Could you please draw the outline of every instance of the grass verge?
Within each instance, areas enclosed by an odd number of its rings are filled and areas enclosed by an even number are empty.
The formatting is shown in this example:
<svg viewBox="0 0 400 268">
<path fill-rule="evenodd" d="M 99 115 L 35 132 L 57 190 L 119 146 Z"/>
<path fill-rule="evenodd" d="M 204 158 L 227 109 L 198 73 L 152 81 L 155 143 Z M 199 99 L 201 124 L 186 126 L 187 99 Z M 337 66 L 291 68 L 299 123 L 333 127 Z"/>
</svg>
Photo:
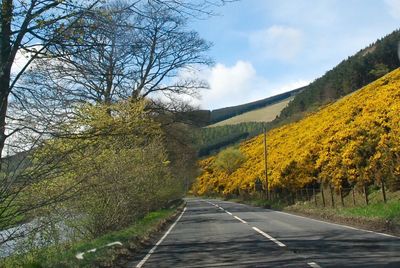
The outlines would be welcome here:
<svg viewBox="0 0 400 268">
<path fill-rule="evenodd" d="M 346 216 L 354 216 L 368 218 L 373 218 L 382 219 L 400 224 L 400 201 L 394 200 L 387 203 L 380 203 L 372 204 L 368 206 L 357 207 L 351 208 L 343 208 L 339 210 L 339 214 Z"/>
<path fill-rule="evenodd" d="M 60 268 L 67 267 L 115 267 L 116 262 L 135 253 L 136 250 L 140 248 L 155 234 L 162 230 L 168 222 L 172 221 L 181 210 L 182 206 L 178 208 L 170 209 L 165 209 L 149 213 L 149 214 L 129 227 L 125 229 L 109 233 L 96 239 L 89 241 L 84 241 L 70 245 L 65 244 L 35 251 L 22 255 L 10 257 L 0 261 L 0 267 L 24 267 L 35 268 L 56 267 Z M 105 247 L 109 243 L 118 242 L 122 242 L 123 246 L 119 246 Z M 85 252 L 83 260 L 79 260 L 75 257 L 78 252 Z M 96 249 L 96 252 L 86 252 L 91 249 Z"/>
<path fill-rule="evenodd" d="M 363 205 L 351 207 L 334 207 L 336 208 L 328 207 L 324 208 L 320 207 L 316 207 L 310 204 L 304 203 L 298 203 L 294 205 L 286 207 L 285 211 L 313 218 L 325 220 L 332 222 L 375 231 L 380 232 L 384 232 L 399 236 L 400 236 L 400 200 L 391 200 L 386 203 L 380 202 L 368 205 Z"/>
</svg>

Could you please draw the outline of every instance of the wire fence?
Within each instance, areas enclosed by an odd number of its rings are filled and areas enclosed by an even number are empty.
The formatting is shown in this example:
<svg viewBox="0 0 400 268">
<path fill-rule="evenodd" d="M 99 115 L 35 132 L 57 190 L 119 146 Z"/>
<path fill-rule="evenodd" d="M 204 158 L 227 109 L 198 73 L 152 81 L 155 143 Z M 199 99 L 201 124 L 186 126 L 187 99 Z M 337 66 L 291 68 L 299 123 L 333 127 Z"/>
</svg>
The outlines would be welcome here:
<svg viewBox="0 0 400 268">
<path fill-rule="evenodd" d="M 332 187 L 327 186 L 323 187 L 315 185 L 292 191 L 269 191 L 267 198 L 273 201 L 282 201 L 290 204 L 294 204 L 298 202 L 307 202 L 307 203 L 317 207 L 352 207 L 372 204 L 382 202 L 386 203 L 392 199 L 396 199 L 399 200 L 399 195 L 392 194 L 400 189 L 400 181 L 396 181 L 391 183 L 389 190 L 386 184 L 382 183 L 378 185 L 359 185 L 351 187 L 343 187 L 339 189 L 335 189 Z"/>
</svg>

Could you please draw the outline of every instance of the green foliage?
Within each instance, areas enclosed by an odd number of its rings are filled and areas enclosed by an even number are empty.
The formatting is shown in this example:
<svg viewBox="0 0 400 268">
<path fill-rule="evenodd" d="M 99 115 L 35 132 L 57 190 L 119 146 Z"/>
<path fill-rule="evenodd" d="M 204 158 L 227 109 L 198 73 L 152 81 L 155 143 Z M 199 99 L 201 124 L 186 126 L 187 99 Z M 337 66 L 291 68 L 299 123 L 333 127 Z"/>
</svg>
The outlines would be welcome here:
<svg viewBox="0 0 400 268">
<path fill-rule="evenodd" d="M 236 169 L 240 167 L 242 163 L 246 160 L 244 155 L 241 153 L 239 149 L 229 148 L 223 151 L 222 151 L 218 154 L 214 163 L 215 167 L 224 171 L 228 173 L 229 174 L 233 173 Z"/>
<path fill-rule="evenodd" d="M 385 64 L 381 63 L 377 63 L 379 64 L 375 64 L 374 69 L 372 69 L 369 73 L 376 77 L 377 78 L 379 78 L 383 76 L 389 72 L 391 71 L 389 69 Z"/>
<path fill-rule="evenodd" d="M 112 105 L 85 105 L 76 111 L 76 116 L 67 123 L 64 127 L 66 133 L 76 133 L 65 138 L 51 139 L 35 152 L 35 162 L 49 163 L 49 169 L 53 168 L 54 159 L 59 159 L 60 163 L 55 170 L 49 173 L 54 179 L 50 185 L 47 181 L 40 181 L 30 187 L 30 197 L 35 198 L 49 196 L 54 196 L 67 191 L 69 198 L 57 205 L 57 209 L 51 208 L 50 215 L 62 210 L 64 215 L 71 215 L 72 219 L 65 222 L 72 228 L 80 231 L 80 237 L 94 238 L 105 233 L 123 228 L 149 212 L 163 206 L 170 200 L 176 199 L 182 195 L 182 188 L 178 180 L 171 173 L 162 130 L 159 124 L 152 119 L 145 111 L 145 103 L 127 101 Z"/>
<path fill-rule="evenodd" d="M 398 47 L 398 43 L 400 39 L 400 30 L 397 30 L 389 35 L 377 41 L 373 44 L 354 55 L 343 61 L 338 65 L 323 76 L 317 79 L 296 95 L 294 99 L 282 112 L 279 118 L 275 123 L 286 120 L 299 114 L 312 111 L 323 105 L 346 95 L 370 83 L 376 79 L 400 66 L 397 53 Z"/>
</svg>

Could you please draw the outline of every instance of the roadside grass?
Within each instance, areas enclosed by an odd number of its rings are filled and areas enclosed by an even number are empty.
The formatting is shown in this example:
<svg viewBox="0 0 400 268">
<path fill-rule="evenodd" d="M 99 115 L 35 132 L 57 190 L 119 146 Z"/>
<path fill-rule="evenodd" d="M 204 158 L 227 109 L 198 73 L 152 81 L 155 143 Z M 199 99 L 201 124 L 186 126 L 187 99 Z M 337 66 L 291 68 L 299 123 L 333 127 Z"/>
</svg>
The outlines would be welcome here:
<svg viewBox="0 0 400 268">
<path fill-rule="evenodd" d="M 343 208 L 339 209 L 340 214 L 346 216 L 356 216 L 368 218 L 378 218 L 392 221 L 400 223 L 400 200 L 389 200 L 386 204 L 382 202 L 368 205 L 369 206 L 365 206 L 350 208 Z"/>
<path fill-rule="evenodd" d="M 153 233 L 159 230 L 162 224 L 172 217 L 176 213 L 177 209 L 170 208 L 152 212 L 126 229 L 121 230 L 109 233 L 105 235 L 90 241 L 83 241 L 72 244 L 64 244 L 34 251 L 28 253 L 10 257 L 0 260 L 0 267 L 19 267 L 34 268 L 57 267 L 61 268 L 66 267 L 112 267 L 114 262 L 118 256 L 138 247 L 142 241 L 149 237 Z M 94 248 L 98 249 L 94 252 L 89 252 L 84 254 L 84 260 L 78 260 L 75 255 L 80 252 L 86 252 Z M 124 245 L 122 247 L 118 245 L 106 248 L 106 244 L 115 242 L 120 242 Z"/>
</svg>

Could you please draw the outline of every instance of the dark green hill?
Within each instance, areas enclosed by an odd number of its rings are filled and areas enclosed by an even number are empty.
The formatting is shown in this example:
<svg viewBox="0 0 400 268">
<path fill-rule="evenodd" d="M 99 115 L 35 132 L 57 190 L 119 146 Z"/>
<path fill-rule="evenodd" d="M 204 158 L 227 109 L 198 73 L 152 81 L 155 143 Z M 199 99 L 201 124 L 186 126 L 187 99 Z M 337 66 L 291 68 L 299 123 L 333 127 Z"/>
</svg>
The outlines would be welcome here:
<svg viewBox="0 0 400 268">
<path fill-rule="evenodd" d="M 400 38 L 400 30 L 397 30 L 392 33 L 382 38 L 345 60 L 321 77 L 317 79 L 297 94 L 287 107 L 283 109 L 279 117 L 276 121 L 285 121 L 295 118 L 299 118 L 299 114 L 304 114 L 332 101 L 336 100 L 368 84 L 400 66 L 398 55 L 398 50 Z"/>
</svg>

